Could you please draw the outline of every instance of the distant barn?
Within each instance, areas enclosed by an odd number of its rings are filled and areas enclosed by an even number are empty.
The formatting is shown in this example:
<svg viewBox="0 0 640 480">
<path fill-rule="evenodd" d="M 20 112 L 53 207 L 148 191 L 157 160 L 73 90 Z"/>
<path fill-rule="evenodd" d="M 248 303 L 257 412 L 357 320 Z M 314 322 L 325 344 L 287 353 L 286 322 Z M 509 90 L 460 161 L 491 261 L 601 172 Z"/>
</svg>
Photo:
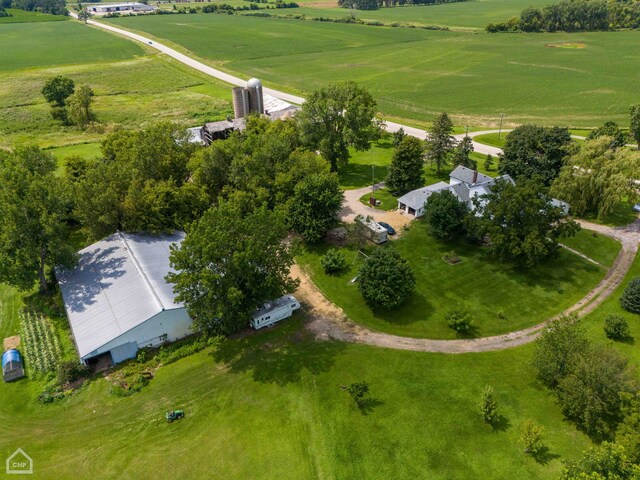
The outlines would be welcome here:
<svg viewBox="0 0 640 480">
<path fill-rule="evenodd" d="M 171 245 L 181 243 L 185 235 L 182 231 L 171 235 L 151 236 L 116 233 L 80 251 L 79 265 L 74 270 L 60 270 L 56 272 L 74 339 L 81 361 L 87 365 L 103 361 L 118 363 L 136 356 L 138 349 L 149 346 L 157 346 L 166 341 L 173 341 L 191 334 L 192 321 L 183 304 L 175 301 L 172 285 L 164 279 L 171 270 L 169 259 Z"/>
</svg>

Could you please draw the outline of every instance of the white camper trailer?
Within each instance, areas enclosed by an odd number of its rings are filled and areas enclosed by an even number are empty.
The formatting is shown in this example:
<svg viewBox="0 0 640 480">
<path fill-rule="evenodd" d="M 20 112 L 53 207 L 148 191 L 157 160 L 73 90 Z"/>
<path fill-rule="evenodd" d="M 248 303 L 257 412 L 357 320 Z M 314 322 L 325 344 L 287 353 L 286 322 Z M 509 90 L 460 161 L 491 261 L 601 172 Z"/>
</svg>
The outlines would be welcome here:
<svg viewBox="0 0 640 480">
<path fill-rule="evenodd" d="M 250 326 L 257 330 L 264 327 L 270 326 L 282 320 L 291 316 L 293 311 L 300 308 L 300 304 L 295 297 L 289 295 L 285 295 L 273 301 L 266 303 L 253 314 Z"/>
<path fill-rule="evenodd" d="M 363 227 L 364 233 L 369 240 L 376 244 L 380 244 L 388 241 L 388 233 L 387 229 L 378 224 L 376 221 L 369 217 L 357 219 Z"/>
</svg>

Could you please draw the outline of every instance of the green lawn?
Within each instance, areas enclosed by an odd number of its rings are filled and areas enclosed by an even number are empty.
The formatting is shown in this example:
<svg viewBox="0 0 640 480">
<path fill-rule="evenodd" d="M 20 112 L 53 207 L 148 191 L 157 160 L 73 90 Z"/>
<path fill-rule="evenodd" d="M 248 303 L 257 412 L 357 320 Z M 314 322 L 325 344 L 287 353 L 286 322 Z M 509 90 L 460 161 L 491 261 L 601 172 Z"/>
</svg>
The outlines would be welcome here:
<svg viewBox="0 0 640 480">
<path fill-rule="evenodd" d="M 56 147 L 46 150 L 50 153 L 60 162 L 64 161 L 67 158 L 73 156 L 78 156 L 90 160 L 98 159 L 101 155 L 100 143 L 85 143 L 81 144 L 69 145 L 61 147 Z"/>
<path fill-rule="evenodd" d="M 376 190 L 373 195 L 381 204 L 375 208 L 388 211 L 397 209 L 397 201 L 396 197 L 391 194 L 386 188 L 382 188 Z M 360 199 L 362 203 L 369 206 L 369 201 L 371 194 L 370 192 L 363 195 Z"/>
<path fill-rule="evenodd" d="M 351 157 L 348 164 L 343 168 L 339 172 L 341 188 L 346 189 L 354 189 L 372 185 L 372 179 L 376 183 L 383 182 L 386 178 L 393 154 L 393 148 L 392 139 L 388 136 L 386 136 L 378 142 L 373 142 L 370 150 L 362 152 L 358 152 L 350 148 Z"/>
<path fill-rule="evenodd" d="M 567 246 L 576 250 L 607 267 L 612 265 L 619 252 L 621 247 L 620 243 L 613 239 L 589 230 L 583 229 L 574 236 L 566 238 L 561 238 L 560 242 Z"/>
<path fill-rule="evenodd" d="M 301 332 L 299 317 L 273 329 L 242 339 L 231 340 L 161 368 L 148 387 L 131 397 L 117 398 L 109 394 L 109 384 L 101 378 L 93 381 L 76 395 L 55 405 L 41 406 L 34 401 L 42 382 L 26 380 L 0 385 L 0 452 L 6 457 L 20 446 L 34 459 L 36 478 L 221 478 L 236 479 L 387 478 L 476 479 L 481 476 L 494 479 L 555 479 L 564 459 L 575 459 L 589 444 L 588 439 L 563 420 L 555 400 L 533 379 L 529 347 L 493 353 L 451 356 L 387 350 L 358 345 L 313 341 Z M 541 464 L 523 454 L 517 443 L 519 425 L 529 417 L 544 425 L 549 455 Z M 496 432 L 482 422 L 476 411 L 477 398 L 486 383 L 495 387 L 502 422 Z M 0 288 L 0 335 L 15 333 L 17 295 Z M 363 379 L 370 383 L 372 403 L 361 413 L 341 386 Z M 185 408 L 186 418 L 169 426 L 163 418 L 165 410 Z"/>
<path fill-rule="evenodd" d="M 498 133 L 493 133 L 481 135 L 474 137 L 474 141 L 484 144 L 496 147 L 503 148 L 505 144 L 506 140 L 506 136 L 507 136 L 509 132 L 501 132 L 499 139 L 498 137 Z"/>
<path fill-rule="evenodd" d="M 440 112 L 447 111 L 459 124 L 497 126 L 500 112 L 506 115 L 505 128 L 522 122 L 592 127 L 610 119 L 626 125 L 629 105 L 635 103 L 640 93 L 640 84 L 634 81 L 640 32 L 611 32 L 499 35 L 419 30 L 251 17 L 203 14 L 133 17 L 104 20 L 116 25 L 146 32 L 192 52 L 212 65 L 245 77 L 257 76 L 271 86 L 304 93 L 326 83 L 349 79 L 357 81 L 372 91 L 382 113 L 390 116 L 427 121 Z M 550 44 L 569 41 L 586 44 L 582 49 L 548 48 Z M 441 7 L 458 9 L 473 8 L 475 1 Z M 428 12 L 437 7 L 425 7 L 423 11 Z"/>
<path fill-rule="evenodd" d="M 431 237 L 424 221 L 413 221 L 409 231 L 391 245 L 382 248 L 397 248 L 413 269 L 417 283 L 417 293 L 400 308 L 390 311 L 369 307 L 362 298 L 356 285 L 349 282 L 356 274 L 363 260 L 352 251 L 347 251 L 350 269 L 337 277 L 324 274 L 319 261 L 324 248 L 309 249 L 298 261 L 310 271 L 315 282 L 329 299 L 344 309 L 346 314 L 354 321 L 376 330 L 404 336 L 448 339 L 457 337 L 446 324 L 445 316 L 453 307 L 463 307 L 469 310 L 477 326 L 476 336 L 490 336 L 520 329 L 543 321 L 575 303 L 600 281 L 606 272 L 606 268 L 593 265 L 575 254 L 562 250 L 558 257 L 533 270 L 528 270 L 492 259 L 483 248 L 471 245 L 463 240 L 442 242 Z M 604 258 L 612 255 L 613 245 L 595 238 L 596 245 L 583 245 L 586 254 Z M 451 265 L 442 259 L 443 255 L 453 249 L 462 260 L 459 264 Z"/>
<path fill-rule="evenodd" d="M 66 16 L 45 14 L 38 12 L 34 12 L 17 9 L 7 9 L 6 11 L 12 15 L 9 17 L 0 17 L 0 24 L 19 23 L 34 23 L 60 21 L 68 20 L 70 17 Z"/>
</svg>

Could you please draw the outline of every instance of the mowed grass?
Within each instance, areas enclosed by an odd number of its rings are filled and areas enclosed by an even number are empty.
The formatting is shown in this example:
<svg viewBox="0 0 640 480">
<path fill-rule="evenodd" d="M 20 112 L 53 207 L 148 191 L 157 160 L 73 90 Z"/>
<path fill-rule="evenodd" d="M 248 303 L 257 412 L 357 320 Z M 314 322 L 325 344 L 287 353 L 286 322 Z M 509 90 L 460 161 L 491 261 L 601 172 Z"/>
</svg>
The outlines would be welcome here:
<svg viewBox="0 0 640 480">
<path fill-rule="evenodd" d="M 619 242 L 611 238 L 589 230 L 581 229 L 574 237 L 565 237 L 558 239 L 561 243 L 571 248 L 580 252 L 599 263 L 607 267 L 612 265 L 620 250 L 621 246 Z"/>
<path fill-rule="evenodd" d="M 396 248 L 409 263 L 416 277 L 417 292 L 400 308 L 388 310 L 367 305 L 359 292 L 357 284 L 349 281 L 356 276 L 364 258 L 351 250 L 345 251 L 350 265 L 348 270 L 337 276 L 325 274 L 320 264 L 320 257 L 327 248 L 321 247 L 310 249 L 299 257 L 299 261 L 311 274 L 317 285 L 329 299 L 342 308 L 353 321 L 379 331 L 405 336 L 444 339 L 456 338 L 455 332 L 448 327 L 445 317 L 453 308 L 466 308 L 474 319 L 476 327 L 475 336 L 490 336 L 517 330 L 543 321 L 559 313 L 579 300 L 604 277 L 607 268 L 597 266 L 566 250 L 561 250 L 557 257 L 534 269 L 528 269 L 500 261 L 488 256 L 485 249 L 468 243 L 464 240 L 438 241 L 429 234 L 427 222 L 415 221 L 410 224 L 410 230 L 390 245 L 377 248 Z M 587 242 L 588 238 L 581 244 L 586 255 L 609 259 L 617 252 L 618 245 L 594 239 L 594 244 Z M 443 260 L 444 254 L 453 250 L 461 258 L 461 263 L 452 265 Z"/>
<path fill-rule="evenodd" d="M 459 123 L 467 125 L 498 125 L 500 112 L 505 114 L 505 127 L 524 122 L 586 127 L 598 125 L 609 119 L 626 124 L 629 105 L 637 101 L 640 91 L 636 66 L 640 57 L 637 47 L 640 32 L 614 32 L 500 35 L 418 30 L 224 15 L 174 15 L 109 19 L 104 21 L 127 28 L 140 30 L 169 41 L 216 66 L 246 77 L 257 76 L 271 86 L 304 93 L 331 82 L 354 79 L 372 91 L 382 113 L 392 116 L 424 121 L 443 111 L 450 113 Z M 548 44 L 569 41 L 585 43 L 586 47 L 581 49 L 547 48 Z M 474 1 L 457 5 L 461 8 L 473 6 Z"/>
<path fill-rule="evenodd" d="M 555 479 L 561 468 L 561 460 L 576 458 L 591 442 L 563 419 L 554 398 L 536 382 L 530 365 L 531 347 L 491 353 L 452 356 L 388 350 L 359 345 L 313 341 L 302 329 L 299 315 L 277 327 L 245 338 L 231 340 L 159 369 L 148 387 L 131 397 L 117 398 L 109 394 L 109 384 L 103 379 L 94 380 L 73 397 L 54 405 L 42 406 L 34 400 L 43 384 L 29 379 L 0 385 L 0 453 L 6 457 L 20 447 L 33 458 L 36 478 L 186 478 L 270 479 L 353 478 L 382 479 L 394 478 L 465 479 Z M 523 454 L 517 442 L 520 424 L 529 417 L 544 425 L 549 454 L 541 464 Z M 497 431 L 484 424 L 477 412 L 477 399 L 486 384 L 494 386 L 501 416 Z M 0 337 L 15 333 L 19 296 L 4 287 L 0 291 Z M 371 386 L 371 402 L 361 412 L 341 386 L 365 379 Z M 169 425 L 164 419 L 165 410 L 183 408 L 187 418 Z"/>
</svg>

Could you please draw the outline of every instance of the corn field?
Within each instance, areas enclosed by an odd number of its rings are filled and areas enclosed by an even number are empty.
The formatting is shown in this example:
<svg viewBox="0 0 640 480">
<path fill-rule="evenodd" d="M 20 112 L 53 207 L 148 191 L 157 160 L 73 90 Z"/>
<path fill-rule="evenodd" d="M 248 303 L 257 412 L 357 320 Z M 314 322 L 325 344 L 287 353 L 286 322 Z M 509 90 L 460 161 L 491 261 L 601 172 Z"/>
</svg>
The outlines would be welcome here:
<svg viewBox="0 0 640 480">
<path fill-rule="evenodd" d="M 32 313 L 24 310 L 20 315 L 21 325 L 21 340 L 23 347 L 27 368 L 36 374 L 43 374 L 56 371 L 61 353 L 60 343 L 51 323 L 48 319 L 41 315 Z"/>
</svg>

